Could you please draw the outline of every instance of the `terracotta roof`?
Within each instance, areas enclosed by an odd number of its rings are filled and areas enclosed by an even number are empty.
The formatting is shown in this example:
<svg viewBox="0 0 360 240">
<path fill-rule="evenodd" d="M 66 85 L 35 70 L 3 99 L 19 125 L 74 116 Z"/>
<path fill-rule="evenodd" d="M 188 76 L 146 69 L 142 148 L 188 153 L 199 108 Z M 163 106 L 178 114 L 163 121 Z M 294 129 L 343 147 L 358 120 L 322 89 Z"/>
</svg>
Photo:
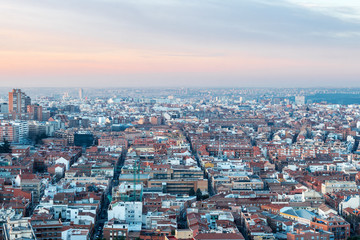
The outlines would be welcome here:
<svg viewBox="0 0 360 240">
<path fill-rule="evenodd" d="M 206 239 L 217 240 L 232 239 L 236 239 L 243 240 L 244 238 L 241 234 L 233 233 L 201 233 L 196 236 L 195 237 L 196 240 Z"/>
<path fill-rule="evenodd" d="M 37 178 L 35 174 L 22 174 L 20 175 L 21 179 L 33 179 Z"/>
</svg>

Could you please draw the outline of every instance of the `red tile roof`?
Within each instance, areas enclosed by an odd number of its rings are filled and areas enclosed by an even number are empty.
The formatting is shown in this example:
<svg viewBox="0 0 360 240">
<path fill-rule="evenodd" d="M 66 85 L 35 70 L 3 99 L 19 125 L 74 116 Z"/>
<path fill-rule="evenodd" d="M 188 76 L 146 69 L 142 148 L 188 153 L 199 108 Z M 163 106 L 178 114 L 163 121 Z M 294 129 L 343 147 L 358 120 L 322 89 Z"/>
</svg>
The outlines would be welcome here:
<svg viewBox="0 0 360 240">
<path fill-rule="evenodd" d="M 233 233 L 201 233 L 194 237 L 197 240 L 207 239 L 216 240 L 233 239 L 239 240 L 243 240 L 244 238 L 241 234 Z"/>
</svg>

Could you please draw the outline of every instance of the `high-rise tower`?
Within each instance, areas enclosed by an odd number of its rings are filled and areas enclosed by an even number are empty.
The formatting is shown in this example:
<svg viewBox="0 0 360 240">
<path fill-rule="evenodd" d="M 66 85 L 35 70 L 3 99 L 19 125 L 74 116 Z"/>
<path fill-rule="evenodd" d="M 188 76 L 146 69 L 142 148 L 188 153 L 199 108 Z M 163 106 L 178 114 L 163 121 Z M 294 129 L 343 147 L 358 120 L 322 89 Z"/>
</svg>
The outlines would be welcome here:
<svg viewBox="0 0 360 240">
<path fill-rule="evenodd" d="M 21 89 L 13 89 L 13 91 L 11 92 L 9 92 L 9 112 L 12 113 L 16 113 L 18 114 L 27 112 L 27 106 L 30 105 L 31 105 L 31 98 L 21 91 Z"/>
<path fill-rule="evenodd" d="M 79 91 L 79 99 L 83 99 L 84 96 L 83 95 L 84 93 L 82 88 L 80 88 Z"/>
</svg>

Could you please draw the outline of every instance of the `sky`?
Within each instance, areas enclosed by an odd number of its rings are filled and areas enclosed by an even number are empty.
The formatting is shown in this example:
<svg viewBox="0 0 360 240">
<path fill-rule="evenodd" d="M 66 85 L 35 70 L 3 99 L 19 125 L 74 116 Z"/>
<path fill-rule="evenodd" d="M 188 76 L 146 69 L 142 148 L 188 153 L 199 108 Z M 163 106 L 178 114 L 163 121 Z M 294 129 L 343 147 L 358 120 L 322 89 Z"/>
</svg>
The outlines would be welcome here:
<svg viewBox="0 0 360 240">
<path fill-rule="evenodd" d="M 96 0 L 0 0 L 0 87 L 215 87 L 360 87 L 360 0 L 354 0 Z"/>
</svg>

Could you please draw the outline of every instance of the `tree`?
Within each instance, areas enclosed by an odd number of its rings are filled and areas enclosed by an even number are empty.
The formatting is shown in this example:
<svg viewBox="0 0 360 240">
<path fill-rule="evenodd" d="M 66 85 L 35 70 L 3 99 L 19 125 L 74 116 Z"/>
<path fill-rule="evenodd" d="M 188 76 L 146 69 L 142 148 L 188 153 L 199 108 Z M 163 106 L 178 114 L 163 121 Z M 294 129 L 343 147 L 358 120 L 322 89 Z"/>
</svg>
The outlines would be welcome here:
<svg viewBox="0 0 360 240">
<path fill-rule="evenodd" d="M 297 138 L 299 134 L 300 133 L 296 132 L 293 137 L 292 141 L 293 143 L 297 142 Z"/>
<path fill-rule="evenodd" d="M 272 140 L 274 135 L 274 131 L 272 129 L 268 137 L 268 141 L 271 141 Z"/>
<path fill-rule="evenodd" d="M 41 144 L 43 139 L 47 138 L 47 135 L 44 133 L 40 134 L 42 135 L 37 135 L 34 140 L 36 144 Z"/>
<path fill-rule="evenodd" d="M 5 138 L 3 141 L 5 142 L 0 146 L 0 153 L 11 153 L 11 150 L 9 140 L 8 142 Z"/>
<path fill-rule="evenodd" d="M 204 200 L 210 197 L 208 196 L 210 195 L 206 194 L 202 196 L 202 200 Z"/>
<path fill-rule="evenodd" d="M 197 201 L 203 200 L 202 199 L 202 193 L 200 189 L 198 188 L 196 192 L 196 197 Z"/>
<path fill-rule="evenodd" d="M 360 236 L 353 236 L 349 238 L 347 239 L 349 240 L 360 240 Z"/>
<path fill-rule="evenodd" d="M 191 188 L 189 191 L 189 196 L 194 196 L 195 195 L 195 191 L 194 188 Z"/>
<path fill-rule="evenodd" d="M 351 228 L 351 232 L 354 233 L 357 231 L 357 227 L 358 227 L 360 222 L 360 218 L 359 216 L 351 215 L 353 214 L 345 216 L 345 220 L 350 223 Z"/>
<path fill-rule="evenodd" d="M 126 237 L 124 236 L 119 236 L 114 239 L 118 240 L 126 240 Z"/>
</svg>

